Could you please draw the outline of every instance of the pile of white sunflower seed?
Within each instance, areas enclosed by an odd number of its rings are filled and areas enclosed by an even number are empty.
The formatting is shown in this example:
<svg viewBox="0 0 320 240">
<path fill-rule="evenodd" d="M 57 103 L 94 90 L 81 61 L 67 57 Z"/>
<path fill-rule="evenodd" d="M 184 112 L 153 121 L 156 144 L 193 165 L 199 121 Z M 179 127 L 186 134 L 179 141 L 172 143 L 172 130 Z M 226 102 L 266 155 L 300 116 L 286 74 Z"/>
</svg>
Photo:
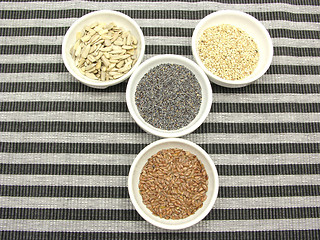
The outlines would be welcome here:
<svg viewBox="0 0 320 240">
<path fill-rule="evenodd" d="M 76 36 L 76 41 L 74 45 L 70 50 L 70 53 L 81 73 L 92 79 L 104 81 L 117 79 L 130 71 L 130 70 L 137 60 L 137 48 L 138 40 L 128 31 L 119 27 L 114 23 L 107 24 L 105 23 L 95 23 L 89 26 L 86 26 L 82 32 L 78 32 Z"/>
</svg>

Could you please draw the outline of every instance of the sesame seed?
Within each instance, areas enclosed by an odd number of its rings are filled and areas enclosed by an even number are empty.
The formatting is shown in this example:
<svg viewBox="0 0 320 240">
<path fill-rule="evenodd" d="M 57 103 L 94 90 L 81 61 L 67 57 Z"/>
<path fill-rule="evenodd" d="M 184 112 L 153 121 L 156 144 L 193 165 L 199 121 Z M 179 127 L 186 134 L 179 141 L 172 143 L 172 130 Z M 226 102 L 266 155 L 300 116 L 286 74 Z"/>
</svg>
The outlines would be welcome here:
<svg viewBox="0 0 320 240">
<path fill-rule="evenodd" d="M 252 74 L 258 63 L 259 59 L 259 53 L 257 45 L 253 38 L 249 36 L 249 34 L 238 28 L 229 24 L 223 24 L 211 27 L 206 29 L 202 34 L 199 39 L 197 47 L 198 53 L 201 60 L 207 69 L 215 75 L 227 80 L 240 80 Z"/>
</svg>

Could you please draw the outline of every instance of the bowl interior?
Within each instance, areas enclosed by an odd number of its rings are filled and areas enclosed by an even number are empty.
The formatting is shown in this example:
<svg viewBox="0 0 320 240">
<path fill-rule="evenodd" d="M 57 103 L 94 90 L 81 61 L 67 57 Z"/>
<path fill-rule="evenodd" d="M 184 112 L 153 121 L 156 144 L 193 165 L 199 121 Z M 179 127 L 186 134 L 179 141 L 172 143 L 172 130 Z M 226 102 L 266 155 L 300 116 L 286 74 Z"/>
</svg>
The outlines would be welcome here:
<svg viewBox="0 0 320 240">
<path fill-rule="evenodd" d="M 212 101 L 212 89 L 209 81 L 207 77 L 203 71 L 199 67 L 199 66 L 192 61 L 184 57 L 175 55 L 160 55 L 149 59 L 140 65 L 135 72 L 131 76 L 127 86 L 127 102 L 129 110 L 132 116 L 140 127 L 146 131 L 152 134 L 162 137 L 179 137 L 189 133 L 193 131 L 200 126 L 205 119 L 209 113 L 211 107 Z M 201 87 L 202 97 L 202 102 L 200 107 L 199 112 L 195 118 L 186 126 L 182 128 L 175 130 L 164 130 L 156 128 L 148 123 L 140 116 L 139 111 L 135 103 L 135 94 L 136 88 L 139 82 L 144 75 L 151 69 L 163 63 L 168 63 L 184 65 L 186 67 L 194 73 Z"/>
<path fill-rule="evenodd" d="M 182 139 L 163 139 L 149 145 L 138 154 L 131 167 L 128 180 L 130 198 L 140 215 L 146 220 L 159 227 L 169 229 L 179 229 L 188 227 L 198 222 L 208 214 L 212 208 L 217 197 L 218 191 L 218 174 L 215 166 L 212 160 L 204 150 L 197 145 L 189 141 Z M 138 186 L 140 174 L 148 159 L 154 154 L 163 149 L 167 149 L 169 148 L 179 148 L 190 152 L 196 155 L 203 164 L 208 174 L 208 187 L 207 198 L 200 209 L 199 209 L 192 215 L 184 219 L 176 220 L 167 220 L 154 215 L 152 213 L 144 204 L 140 195 Z"/>
<path fill-rule="evenodd" d="M 272 60 L 273 52 L 272 42 L 269 34 L 265 28 L 258 20 L 251 16 L 239 11 L 235 11 L 227 10 L 225 11 L 219 11 L 215 13 L 209 15 L 202 20 L 197 27 L 194 34 L 192 42 L 194 56 L 198 64 L 204 69 L 208 76 L 213 77 L 220 80 L 235 84 L 252 81 L 262 76 L 270 66 Z M 221 24 L 229 24 L 239 28 L 245 31 L 253 38 L 257 45 L 259 50 L 259 60 L 257 66 L 252 74 L 241 80 L 234 81 L 230 80 L 225 80 L 219 77 L 214 75 L 208 70 L 205 67 L 198 55 L 198 51 L 196 50 L 199 37 L 200 37 L 205 29 Z"/>
<path fill-rule="evenodd" d="M 97 87 L 109 86 L 117 84 L 121 82 L 130 76 L 136 67 L 141 63 L 144 53 L 144 38 L 141 30 L 135 21 L 123 14 L 119 12 L 108 10 L 102 10 L 100 11 L 92 12 L 82 17 L 72 24 L 65 36 L 63 42 L 62 51 L 63 59 L 67 68 L 72 75 L 85 84 L 89 85 L 93 85 Z M 137 61 L 130 71 L 123 76 L 117 79 L 108 81 L 105 82 L 91 79 L 83 75 L 76 66 L 74 61 L 69 53 L 70 48 L 75 44 L 76 38 L 76 33 L 83 30 L 85 26 L 90 25 L 97 22 L 109 23 L 114 22 L 118 26 L 130 31 L 132 35 L 134 35 L 138 41 L 137 50 Z"/>
</svg>

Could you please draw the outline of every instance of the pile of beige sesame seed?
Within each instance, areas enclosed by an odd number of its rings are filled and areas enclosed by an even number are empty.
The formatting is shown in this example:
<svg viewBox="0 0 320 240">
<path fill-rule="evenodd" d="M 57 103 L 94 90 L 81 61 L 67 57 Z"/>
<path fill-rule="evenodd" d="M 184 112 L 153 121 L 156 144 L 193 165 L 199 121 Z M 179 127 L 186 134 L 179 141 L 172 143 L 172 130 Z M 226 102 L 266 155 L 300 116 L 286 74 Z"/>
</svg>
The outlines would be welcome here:
<svg viewBox="0 0 320 240">
<path fill-rule="evenodd" d="M 199 56 L 207 69 L 215 75 L 227 80 L 240 80 L 252 74 L 257 65 L 259 58 L 259 53 L 257 45 L 253 39 L 244 31 L 236 27 L 229 24 L 222 24 L 208 28 L 203 32 L 199 39 L 197 47 Z"/>
</svg>

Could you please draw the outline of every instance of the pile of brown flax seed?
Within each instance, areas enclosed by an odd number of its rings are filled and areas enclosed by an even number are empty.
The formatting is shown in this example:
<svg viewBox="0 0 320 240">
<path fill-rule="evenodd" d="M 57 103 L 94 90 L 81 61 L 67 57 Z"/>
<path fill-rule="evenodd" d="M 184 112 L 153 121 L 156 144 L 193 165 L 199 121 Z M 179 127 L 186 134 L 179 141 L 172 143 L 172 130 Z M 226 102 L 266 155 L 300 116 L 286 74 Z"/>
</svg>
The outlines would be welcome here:
<svg viewBox="0 0 320 240">
<path fill-rule="evenodd" d="M 203 202 L 207 199 L 206 193 L 208 189 L 208 176 L 203 165 L 195 155 L 181 149 L 174 148 L 170 149 L 164 149 L 158 152 L 149 158 L 140 175 L 139 188 L 144 204 L 151 210 L 153 214 L 166 219 L 182 219 L 194 214 L 197 210 L 203 206 Z"/>
</svg>

